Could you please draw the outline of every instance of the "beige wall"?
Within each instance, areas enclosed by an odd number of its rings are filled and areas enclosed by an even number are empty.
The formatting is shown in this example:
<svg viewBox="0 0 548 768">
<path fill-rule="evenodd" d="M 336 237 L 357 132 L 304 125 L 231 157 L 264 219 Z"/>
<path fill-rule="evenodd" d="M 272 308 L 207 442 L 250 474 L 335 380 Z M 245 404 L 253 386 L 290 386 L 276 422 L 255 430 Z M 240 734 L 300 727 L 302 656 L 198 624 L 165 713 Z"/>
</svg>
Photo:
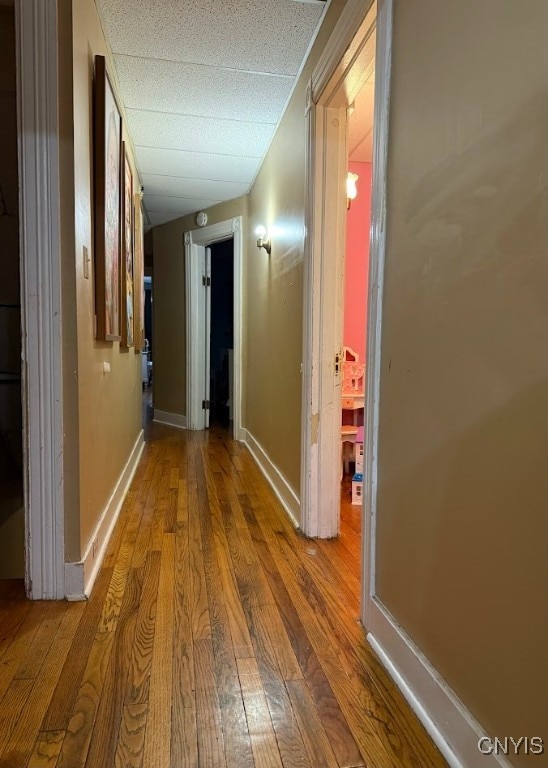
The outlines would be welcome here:
<svg viewBox="0 0 548 768">
<path fill-rule="evenodd" d="M 547 271 L 548 79 L 545 54 L 548 7 L 545 0 L 528 0 L 526 9 L 514 0 L 471 0 L 444 4 L 434 0 L 395 0 L 388 190 L 388 214 L 380 402 L 377 580 L 378 593 L 391 612 L 491 736 L 543 736 L 547 745 L 548 551 L 547 427 L 548 317 L 546 310 Z M 516 765 L 540 764 L 537 758 L 514 758 Z"/>
<path fill-rule="evenodd" d="M 80 486 L 80 548 L 83 552 L 125 465 L 141 429 L 141 400 L 140 355 L 131 350 L 121 350 L 118 343 L 97 342 L 94 338 L 94 301 L 93 274 L 86 280 L 83 270 L 83 246 L 93 253 L 92 218 L 92 80 L 94 56 L 108 54 L 94 0 L 73 0 L 73 47 L 74 135 L 75 263 L 76 287 L 78 356 L 78 386 Z M 110 364 L 111 372 L 103 375 L 103 361 Z M 138 177 L 134 171 L 134 183 L 138 185 Z"/>
<path fill-rule="evenodd" d="M 185 258 L 183 237 L 184 232 L 196 229 L 195 215 L 188 215 L 153 229 L 153 347 L 154 361 L 153 388 L 155 409 L 178 415 L 186 416 L 186 333 L 185 300 Z M 239 198 L 208 208 L 208 226 L 243 215 L 245 231 L 247 202 L 246 198 Z M 244 263 L 247 258 L 244 251 Z"/>
<path fill-rule="evenodd" d="M 301 408 L 301 368 L 303 340 L 303 276 L 305 165 L 305 119 L 306 87 L 317 62 L 345 4 L 344 0 L 333 0 L 286 112 L 249 197 L 249 225 L 246 231 L 250 255 L 246 277 L 249 302 L 247 309 L 247 345 L 248 363 L 246 379 L 245 425 L 262 446 L 296 493 L 300 494 Z M 273 229 L 271 257 L 256 248 L 254 230 L 259 223 Z"/>
</svg>

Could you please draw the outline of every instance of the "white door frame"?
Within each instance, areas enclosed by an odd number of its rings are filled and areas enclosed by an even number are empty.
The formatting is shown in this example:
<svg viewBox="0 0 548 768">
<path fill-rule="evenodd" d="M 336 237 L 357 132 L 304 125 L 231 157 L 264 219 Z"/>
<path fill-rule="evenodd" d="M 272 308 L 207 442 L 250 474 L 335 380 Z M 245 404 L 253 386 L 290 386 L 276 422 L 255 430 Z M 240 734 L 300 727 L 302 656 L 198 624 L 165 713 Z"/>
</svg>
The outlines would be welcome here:
<svg viewBox="0 0 548 768">
<path fill-rule="evenodd" d="M 220 241 L 233 238 L 234 287 L 233 302 L 233 325 L 234 329 L 233 352 L 234 365 L 233 370 L 233 437 L 237 440 L 242 440 L 241 409 L 242 365 L 242 271 L 243 257 L 242 216 L 184 233 L 185 259 L 186 337 L 186 417 L 188 429 L 197 430 L 204 428 L 202 401 L 205 390 L 205 358 L 206 318 L 205 295 L 202 284 L 202 267 L 199 249 Z"/>
<path fill-rule="evenodd" d="M 383 292 L 384 282 L 386 241 L 388 142 L 389 133 L 393 0 L 379 0 L 376 29 L 375 89 L 374 102 L 373 163 L 371 209 L 369 284 L 367 331 L 364 466 L 364 472 L 369 481 L 364 484 L 362 526 L 362 584 L 361 617 L 364 626 L 370 627 L 371 614 L 376 598 L 376 531 L 377 509 L 379 421 Z"/>
<path fill-rule="evenodd" d="M 346 212 L 344 182 L 347 164 L 345 114 L 374 69 L 376 3 L 362 0 L 349 0 L 344 9 L 312 76 L 307 93 L 307 165 L 306 194 L 307 200 L 304 275 L 303 406 L 302 412 L 301 489 L 302 528 L 306 535 L 320 538 L 337 536 L 339 528 L 340 506 L 340 429 L 341 407 L 340 377 L 335 375 L 335 355 L 342 350 L 342 299 L 345 242 L 344 237 Z M 366 376 L 374 376 L 374 367 L 367 366 Z M 377 250 L 371 249 L 371 262 L 378 258 Z M 388 4 L 380 0 L 379 8 Z M 375 288 L 370 283 L 369 294 Z"/>
<path fill-rule="evenodd" d="M 33 599 L 59 599 L 65 596 L 64 567 L 63 391 L 62 384 L 60 196 L 59 165 L 58 84 L 58 33 L 57 0 L 15 0 L 17 70 L 20 242 L 22 326 L 22 381 L 26 561 L 26 594 Z"/>
</svg>

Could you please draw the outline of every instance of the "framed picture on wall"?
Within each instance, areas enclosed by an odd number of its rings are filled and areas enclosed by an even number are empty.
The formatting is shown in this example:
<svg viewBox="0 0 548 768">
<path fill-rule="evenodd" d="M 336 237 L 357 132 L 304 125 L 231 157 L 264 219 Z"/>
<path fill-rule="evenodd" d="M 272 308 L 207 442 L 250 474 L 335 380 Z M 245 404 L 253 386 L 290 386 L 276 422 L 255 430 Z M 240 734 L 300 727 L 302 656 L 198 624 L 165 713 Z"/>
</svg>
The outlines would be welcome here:
<svg viewBox="0 0 548 768">
<path fill-rule="evenodd" d="M 95 293 L 96 339 L 110 341 L 119 340 L 121 336 L 120 321 L 120 255 L 121 233 L 121 194 L 122 118 L 106 68 L 105 57 L 96 55 L 95 62 L 94 99 L 95 112 L 94 116 L 95 232 Z"/>
<path fill-rule="evenodd" d="M 133 176 L 125 144 L 123 142 L 122 159 L 122 170 L 123 174 L 122 183 L 123 192 L 122 201 L 122 255 L 120 272 L 121 276 L 121 346 L 128 348 L 134 346 L 134 235 L 133 231 L 134 219 Z"/>
<path fill-rule="evenodd" d="M 144 237 L 142 207 L 142 196 L 140 192 L 134 193 L 134 332 L 135 352 L 140 352 L 144 346 L 144 301 L 145 297 L 144 290 Z"/>
</svg>

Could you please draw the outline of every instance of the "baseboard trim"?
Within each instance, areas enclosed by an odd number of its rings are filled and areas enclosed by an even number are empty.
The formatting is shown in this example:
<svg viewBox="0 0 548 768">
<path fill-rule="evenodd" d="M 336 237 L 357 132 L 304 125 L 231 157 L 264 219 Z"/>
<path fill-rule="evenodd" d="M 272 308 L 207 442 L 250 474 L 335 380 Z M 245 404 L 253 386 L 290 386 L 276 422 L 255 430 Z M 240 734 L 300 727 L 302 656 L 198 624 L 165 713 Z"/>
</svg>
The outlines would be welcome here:
<svg viewBox="0 0 548 768">
<path fill-rule="evenodd" d="M 106 549 L 119 515 L 124 500 L 136 470 L 144 448 L 144 434 L 141 430 L 125 466 L 117 481 L 110 498 L 95 528 L 81 562 L 65 563 L 65 591 L 66 599 L 70 601 L 85 600 L 90 596 L 95 580 L 102 563 Z"/>
<path fill-rule="evenodd" d="M 245 444 L 259 468 L 269 483 L 292 523 L 297 529 L 300 525 L 299 523 L 300 515 L 300 503 L 299 499 L 280 471 L 271 460 L 266 452 L 260 444 L 247 429 L 241 429 L 242 434 L 241 441 Z"/>
<path fill-rule="evenodd" d="M 481 737 L 489 735 L 474 718 L 447 683 L 443 680 L 427 659 L 397 623 L 387 609 L 377 598 L 373 598 L 370 616 L 370 629 L 367 638 L 380 660 L 442 754 L 451 768 L 512 768 L 511 764 L 504 756 L 486 755 L 479 751 L 478 742 Z"/>
<path fill-rule="evenodd" d="M 187 429 L 187 421 L 185 416 L 156 409 L 154 409 L 153 421 L 182 429 Z"/>
</svg>

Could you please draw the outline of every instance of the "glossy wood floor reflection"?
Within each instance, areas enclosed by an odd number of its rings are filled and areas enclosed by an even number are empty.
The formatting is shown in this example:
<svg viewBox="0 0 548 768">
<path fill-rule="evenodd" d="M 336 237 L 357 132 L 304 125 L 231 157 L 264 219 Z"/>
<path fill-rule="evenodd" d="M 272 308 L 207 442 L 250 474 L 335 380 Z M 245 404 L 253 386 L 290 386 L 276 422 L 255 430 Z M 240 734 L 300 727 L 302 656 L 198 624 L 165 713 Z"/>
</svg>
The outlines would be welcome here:
<svg viewBox="0 0 548 768">
<path fill-rule="evenodd" d="M 91 598 L 87 603 L 28 603 L 19 584 L 3 585 L 0 603 L 0 768 L 137 768 L 297 767 L 439 768 L 445 763 L 371 651 L 359 622 L 359 513 L 350 506 L 339 540 L 319 542 L 305 539 L 293 529 L 247 451 L 220 432 L 189 433 L 154 424 Z"/>
</svg>

